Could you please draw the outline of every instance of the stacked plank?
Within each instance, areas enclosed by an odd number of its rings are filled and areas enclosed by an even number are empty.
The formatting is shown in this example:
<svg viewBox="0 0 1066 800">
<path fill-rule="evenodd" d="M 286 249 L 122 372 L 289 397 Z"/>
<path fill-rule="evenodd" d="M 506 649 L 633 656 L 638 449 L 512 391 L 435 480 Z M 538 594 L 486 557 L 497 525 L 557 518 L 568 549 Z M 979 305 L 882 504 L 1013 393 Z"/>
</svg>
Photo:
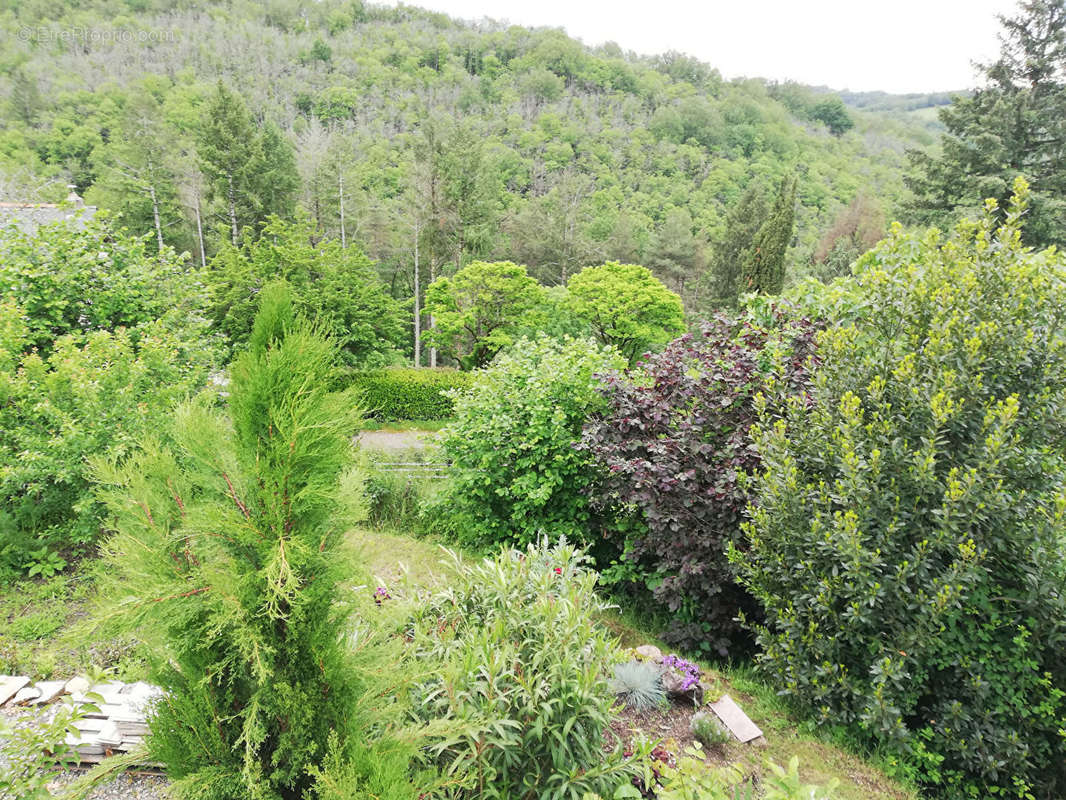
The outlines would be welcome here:
<svg viewBox="0 0 1066 800">
<path fill-rule="evenodd" d="M 95 763 L 112 754 L 129 752 L 140 745 L 148 731 L 147 717 L 152 703 L 163 695 L 160 689 L 144 682 L 126 683 L 115 681 L 93 684 L 84 678 L 74 678 L 68 681 L 50 681 L 33 684 L 28 678 L 0 675 L 0 705 L 41 706 L 58 701 L 81 712 L 73 724 L 74 730 L 67 735 L 66 743 L 74 749 L 82 763 Z"/>
</svg>

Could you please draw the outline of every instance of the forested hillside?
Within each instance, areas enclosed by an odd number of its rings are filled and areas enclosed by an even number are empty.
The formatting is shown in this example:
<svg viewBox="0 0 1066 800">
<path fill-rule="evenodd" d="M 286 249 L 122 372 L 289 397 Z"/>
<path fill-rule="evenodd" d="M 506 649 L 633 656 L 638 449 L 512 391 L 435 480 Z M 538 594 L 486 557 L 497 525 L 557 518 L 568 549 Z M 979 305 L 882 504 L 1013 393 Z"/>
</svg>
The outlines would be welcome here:
<svg viewBox="0 0 1066 800">
<path fill-rule="evenodd" d="M 16 33 L 0 41 L 0 200 L 56 201 L 72 182 L 88 202 L 121 213 L 125 224 L 206 262 L 244 226 L 253 231 L 270 215 L 308 215 L 322 236 L 365 249 L 398 299 L 411 298 L 416 242 L 423 284 L 475 258 L 521 262 L 544 284 L 559 284 L 580 267 L 609 260 L 645 264 L 682 295 L 691 312 L 729 294 L 716 284 L 715 255 L 729 251 L 730 212 L 756 195 L 764 207 L 796 175 L 796 226 L 789 253 L 789 276 L 835 274 L 882 234 L 903 193 L 904 150 L 933 144 L 936 132 L 901 108 L 870 112 L 845 107 L 836 96 L 789 84 L 773 86 L 757 80 L 725 81 L 714 68 L 684 55 L 637 56 L 610 44 L 592 50 L 558 30 L 466 23 L 413 7 L 383 8 L 346 0 L 206 3 L 153 0 L 43 1 L 17 4 L 0 14 L 0 28 Z"/>
</svg>

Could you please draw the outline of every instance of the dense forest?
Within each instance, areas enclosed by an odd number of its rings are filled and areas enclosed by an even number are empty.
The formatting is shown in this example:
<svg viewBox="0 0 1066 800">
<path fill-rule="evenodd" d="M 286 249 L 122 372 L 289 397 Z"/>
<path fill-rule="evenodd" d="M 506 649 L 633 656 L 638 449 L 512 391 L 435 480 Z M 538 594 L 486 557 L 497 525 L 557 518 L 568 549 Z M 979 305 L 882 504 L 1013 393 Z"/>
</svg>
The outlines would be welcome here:
<svg viewBox="0 0 1066 800">
<path fill-rule="evenodd" d="M 794 177 L 795 230 L 788 242 L 788 278 L 838 275 L 883 233 L 903 200 L 905 150 L 934 146 L 939 129 L 930 112 L 948 96 L 846 96 L 850 106 L 828 91 L 753 79 L 725 81 L 713 67 L 677 53 L 641 57 L 612 44 L 590 49 L 557 29 L 530 29 L 484 21 L 472 24 L 409 6 L 385 8 L 350 0 L 204 3 L 115 0 L 88 3 L 50 0 L 17 4 L 0 14 L 0 26 L 17 34 L 0 42 L 0 198 L 25 202 L 57 201 L 73 186 L 89 203 L 121 215 L 121 223 L 208 265 L 223 249 L 257 233 L 271 214 L 311 225 L 312 235 L 363 249 L 396 299 L 411 300 L 417 259 L 421 287 L 475 259 L 515 261 L 546 285 L 559 284 L 586 265 L 608 261 L 644 264 L 682 296 L 691 312 L 735 298 L 728 262 L 739 246 L 731 230 L 750 238 L 753 217 L 773 207 Z"/>
</svg>

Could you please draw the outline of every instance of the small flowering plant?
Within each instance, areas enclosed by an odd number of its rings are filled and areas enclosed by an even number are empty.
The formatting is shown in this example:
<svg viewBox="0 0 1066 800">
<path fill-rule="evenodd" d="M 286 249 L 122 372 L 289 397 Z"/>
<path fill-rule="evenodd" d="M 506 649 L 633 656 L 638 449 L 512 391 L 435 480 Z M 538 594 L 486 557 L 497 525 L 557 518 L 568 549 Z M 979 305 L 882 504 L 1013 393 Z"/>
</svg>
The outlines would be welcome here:
<svg viewBox="0 0 1066 800">
<path fill-rule="evenodd" d="M 380 606 L 385 601 L 391 599 L 391 596 L 388 592 L 387 588 L 379 585 L 375 590 L 373 596 L 375 603 Z"/>
<path fill-rule="evenodd" d="M 680 692 L 686 692 L 694 688 L 698 683 L 702 673 L 697 665 L 674 654 L 669 654 L 663 658 L 661 663 L 665 672 L 672 672 L 676 680 Z"/>
</svg>

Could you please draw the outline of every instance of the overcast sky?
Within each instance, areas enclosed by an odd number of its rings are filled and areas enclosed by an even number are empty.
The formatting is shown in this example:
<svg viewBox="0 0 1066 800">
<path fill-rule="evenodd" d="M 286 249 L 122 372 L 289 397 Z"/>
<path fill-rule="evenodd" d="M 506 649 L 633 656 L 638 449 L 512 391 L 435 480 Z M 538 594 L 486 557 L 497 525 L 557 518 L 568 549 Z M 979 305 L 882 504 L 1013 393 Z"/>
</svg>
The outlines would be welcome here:
<svg viewBox="0 0 1066 800">
<path fill-rule="evenodd" d="M 689 53 L 717 68 L 725 77 L 754 76 L 855 90 L 882 90 L 899 93 L 963 89 L 976 85 L 972 61 L 989 61 L 998 51 L 996 13 L 1014 14 L 1014 0 L 731 0 L 655 0 L 640 2 L 621 0 L 416 0 L 410 3 L 466 19 L 492 18 L 522 25 L 561 27 L 590 46 L 613 40 L 625 49 L 647 54 L 676 50 Z"/>
</svg>

